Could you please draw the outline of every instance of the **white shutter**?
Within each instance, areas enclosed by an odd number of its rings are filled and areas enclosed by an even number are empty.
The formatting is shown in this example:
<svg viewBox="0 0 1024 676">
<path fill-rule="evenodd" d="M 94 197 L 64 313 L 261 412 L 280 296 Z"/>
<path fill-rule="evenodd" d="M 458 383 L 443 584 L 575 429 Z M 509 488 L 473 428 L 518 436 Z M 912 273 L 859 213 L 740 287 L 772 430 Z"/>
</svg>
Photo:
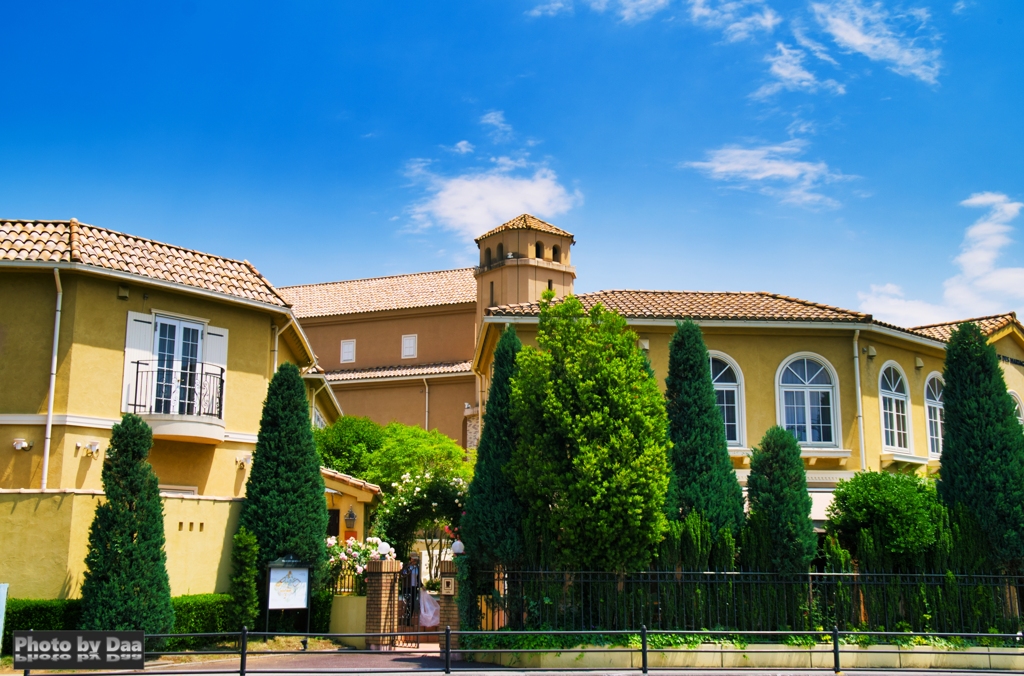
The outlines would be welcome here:
<svg viewBox="0 0 1024 676">
<path fill-rule="evenodd" d="M 227 370 L 228 338 L 228 329 L 210 326 L 207 326 L 205 341 L 203 347 L 204 356 L 203 361 L 208 364 L 215 365 Z"/>
<path fill-rule="evenodd" d="M 136 412 L 135 403 L 149 405 L 148 397 L 144 397 L 137 401 L 135 395 L 138 361 L 151 362 L 153 358 L 154 322 L 152 315 L 128 311 L 127 318 L 122 395 L 121 410 L 125 412 Z M 138 376 L 139 387 L 148 389 L 152 376 L 154 364 L 150 363 L 142 366 L 143 373 Z M 146 409 L 138 408 L 137 413 L 143 413 Z"/>
</svg>

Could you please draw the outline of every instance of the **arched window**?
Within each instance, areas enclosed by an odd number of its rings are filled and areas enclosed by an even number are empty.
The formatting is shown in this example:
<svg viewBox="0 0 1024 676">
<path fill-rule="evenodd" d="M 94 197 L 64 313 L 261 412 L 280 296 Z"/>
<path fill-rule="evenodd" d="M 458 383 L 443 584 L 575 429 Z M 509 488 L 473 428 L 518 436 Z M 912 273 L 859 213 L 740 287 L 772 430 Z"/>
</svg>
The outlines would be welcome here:
<svg viewBox="0 0 1024 676">
<path fill-rule="evenodd" d="M 1018 421 L 1024 427 L 1024 406 L 1019 395 L 1015 392 L 1011 391 L 1009 392 L 1014 403 L 1014 411 Z"/>
<path fill-rule="evenodd" d="M 535 257 L 539 259 L 543 259 L 544 255 L 544 246 L 542 242 L 538 241 L 535 245 Z"/>
<path fill-rule="evenodd" d="M 492 261 L 492 253 L 490 248 L 486 248 L 484 253 L 483 260 L 483 265 L 486 267 L 491 265 Z"/>
<path fill-rule="evenodd" d="M 497 258 L 499 261 L 504 259 L 504 251 L 502 243 L 498 243 L 496 248 Z"/>
<path fill-rule="evenodd" d="M 742 383 L 738 368 L 733 365 L 723 354 L 711 352 L 710 357 L 710 371 L 717 404 L 725 425 L 726 439 L 729 446 L 742 446 Z"/>
<path fill-rule="evenodd" d="M 819 445 L 836 446 L 837 432 L 836 403 L 838 399 L 836 380 L 831 369 L 824 360 L 816 356 L 798 356 L 783 365 L 778 378 L 781 424 L 804 445 Z"/>
<path fill-rule="evenodd" d="M 942 449 L 944 418 L 943 383 L 940 376 L 933 374 L 928 378 L 925 388 L 925 398 L 929 445 L 929 452 L 936 457 L 941 454 Z"/>
<path fill-rule="evenodd" d="M 552 246 L 552 262 L 561 262 L 561 253 L 560 248 L 558 245 Z"/>
<path fill-rule="evenodd" d="M 904 376 L 895 364 L 888 364 L 883 367 L 880 377 L 880 392 L 883 438 L 883 448 L 904 452 L 910 450 L 909 427 L 908 421 L 909 399 L 908 390 Z"/>
</svg>

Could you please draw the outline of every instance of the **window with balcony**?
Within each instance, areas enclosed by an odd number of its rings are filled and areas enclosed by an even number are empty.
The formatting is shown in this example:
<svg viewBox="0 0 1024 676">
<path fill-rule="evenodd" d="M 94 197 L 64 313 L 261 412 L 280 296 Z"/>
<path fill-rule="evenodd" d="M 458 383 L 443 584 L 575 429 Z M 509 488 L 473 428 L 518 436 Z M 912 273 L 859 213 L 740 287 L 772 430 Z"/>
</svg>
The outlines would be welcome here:
<svg viewBox="0 0 1024 676">
<path fill-rule="evenodd" d="M 145 415 L 203 416 L 223 419 L 223 400 L 227 361 L 228 330 L 207 325 L 201 321 L 159 314 L 128 312 L 124 363 L 122 411 Z"/>
</svg>

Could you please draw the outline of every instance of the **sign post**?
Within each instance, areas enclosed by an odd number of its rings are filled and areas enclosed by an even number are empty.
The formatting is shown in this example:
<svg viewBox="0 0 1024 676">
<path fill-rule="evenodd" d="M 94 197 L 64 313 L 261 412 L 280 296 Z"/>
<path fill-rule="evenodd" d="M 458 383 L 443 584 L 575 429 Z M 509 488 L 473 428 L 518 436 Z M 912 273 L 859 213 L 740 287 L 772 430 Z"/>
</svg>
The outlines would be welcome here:
<svg viewBox="0 0 1024 676">
<path fill-rule="evenodd" d="M 265 622 L 265 631 L 269 633 L 269 610 L 274 609 L 286 610 L 291 609 L 305 609 L 307 618 L 306 635 L 310 630 L 311 603 L 310 605 L 311 593 L 309 581 L 309 567 L 298 559 L 286 556 L 267 563 L 268 597 L 267 610 Z"/>
</svg>

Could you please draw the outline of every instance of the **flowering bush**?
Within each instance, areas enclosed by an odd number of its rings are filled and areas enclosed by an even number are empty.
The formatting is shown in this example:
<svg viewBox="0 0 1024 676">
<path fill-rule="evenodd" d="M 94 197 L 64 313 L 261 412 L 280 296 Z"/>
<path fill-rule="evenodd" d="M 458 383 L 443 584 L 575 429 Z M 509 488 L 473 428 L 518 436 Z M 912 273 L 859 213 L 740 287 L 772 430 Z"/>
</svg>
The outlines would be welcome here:
<svg viewBox="0 0 1024 676">
<path fill-rule="evenodd" d="M 337 538 L 332 536 L 325 539 L 328 553 L 328 564 L 331 578 L 337 591 L 354 593 L 358 595 L 366 595 L 365 574 L 367 564 L 372 560 L 395 560 L 395 550 L 391 547 L 383 557 L 380 552 L 382 540 L 376 537 L 369 537 L 363 543 L 351 537 L 344 543 L 339 542 Z"/>
<path fill-rule="evenodd" d="M 374 529 L 376 534 L 389 540 L 402 558 L 407 556 L 416 538 L 423 537 L 431 551 L 430 560 L 434 568 L 457 531 L 464 508 L 467 482 L 460 476 L 439 476 L 426 471 L 421 475 L 404 474 L 399 482 L 392 483 L 393 494 L 385 495 L 382 506 L 378 509 Z"/>
</svg>

